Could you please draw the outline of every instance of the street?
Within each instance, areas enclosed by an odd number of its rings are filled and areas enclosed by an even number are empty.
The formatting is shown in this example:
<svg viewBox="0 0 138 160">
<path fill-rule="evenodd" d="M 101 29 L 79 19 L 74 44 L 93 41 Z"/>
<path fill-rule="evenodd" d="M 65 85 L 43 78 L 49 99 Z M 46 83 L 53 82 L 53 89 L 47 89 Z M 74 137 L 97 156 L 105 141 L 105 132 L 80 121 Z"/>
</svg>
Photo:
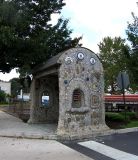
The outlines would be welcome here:
<svg viewBox="0 0 138 160">
<path fill-rule="evenodd" d="M 77 142 L 67 142 L 63 144 L 65 144 L 71 148 L 72 148 L 87 156 L 92 158 L 96 160 L 113 160 L 111 159 L 118 160 L 138 160 L 138 132 L 129 132 L 131 133 L 116 134 L 105 136 L 95 138 L 94 142 L 93 140 L 92 140 Z"/>
</svg>

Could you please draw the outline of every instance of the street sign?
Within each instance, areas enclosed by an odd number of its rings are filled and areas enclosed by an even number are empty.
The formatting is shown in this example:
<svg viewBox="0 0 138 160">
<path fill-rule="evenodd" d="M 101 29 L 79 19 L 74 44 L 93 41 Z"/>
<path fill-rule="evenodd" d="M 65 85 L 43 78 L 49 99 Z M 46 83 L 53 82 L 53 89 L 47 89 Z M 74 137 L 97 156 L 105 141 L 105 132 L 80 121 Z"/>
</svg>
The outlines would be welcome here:
<svg viewBox="0 0 138 160">
<path fill-rule="evenodd" d="M 127 107 L 126 109 L 125 95 L 125 89 L 128 88 L 128 87 L 130 83 L 128 74 L 125 72 L 120 72 L 118 75 L 117 79 L 117 83 L 118 87 L 122 90 L 124 103 L 125 111 L 125 116 L 124 114 L 125 118 L 125 123 L 126 121 L 126 113 Z"/>
<path fill-rule="evenodd" d="M 128 88 L 128 87 L 130 83 L 128 74 L 125 72 L 120 72 L 117 77 L 117 84 L 120 89 L 124 89 Z"/>
</svg>

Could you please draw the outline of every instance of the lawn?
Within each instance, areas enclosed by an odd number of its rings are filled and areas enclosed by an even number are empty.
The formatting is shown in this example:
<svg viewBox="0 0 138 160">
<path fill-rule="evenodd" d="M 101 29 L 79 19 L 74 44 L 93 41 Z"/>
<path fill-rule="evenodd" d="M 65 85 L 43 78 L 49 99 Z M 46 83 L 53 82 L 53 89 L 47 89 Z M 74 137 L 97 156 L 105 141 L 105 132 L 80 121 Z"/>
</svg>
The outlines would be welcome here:
<svg viewBox="0 0 138 160">
<path fill-rule="evenodd" d="M 9 106 L 9 104 L 0 104 L 0 107 L 4 107 Z"/>
<path fill-rule="evenodd" d="M 125 128 L 129 128 L 138 127 L 138 120 L 134 120 L 132 121 L 131 121 L 124 126 Z"/>
</svg>

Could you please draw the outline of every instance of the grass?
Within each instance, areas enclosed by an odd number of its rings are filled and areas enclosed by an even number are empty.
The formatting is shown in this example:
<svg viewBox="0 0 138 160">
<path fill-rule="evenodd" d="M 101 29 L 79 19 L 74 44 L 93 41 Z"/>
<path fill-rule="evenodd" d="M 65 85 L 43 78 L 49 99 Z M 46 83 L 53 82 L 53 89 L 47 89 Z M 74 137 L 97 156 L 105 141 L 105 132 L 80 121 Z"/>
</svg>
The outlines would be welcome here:
<svg viewBox="0 0 138 160">
<path fill-rule="evenodd" d="M 5 103 L 1 104 L 0 103 L 0 107 L 7 106 L 9 106 L 9 104 Z"/>
<path fill-rule="evenodd" d="M 126 113 L 126 117 L 131 120 L 135 119 L 136 117 L 136 112 L 125 112 L 127 113 L 121 112 L 120 114 L 124 116 L 125 116 Z"/>
<path fill-rule="evenodd" d="M 124 128 L 129 128 L 138 127 L 138 120 L 134 120 L 132 121 L 131 121 L 124 126 Z"/>
</svg>

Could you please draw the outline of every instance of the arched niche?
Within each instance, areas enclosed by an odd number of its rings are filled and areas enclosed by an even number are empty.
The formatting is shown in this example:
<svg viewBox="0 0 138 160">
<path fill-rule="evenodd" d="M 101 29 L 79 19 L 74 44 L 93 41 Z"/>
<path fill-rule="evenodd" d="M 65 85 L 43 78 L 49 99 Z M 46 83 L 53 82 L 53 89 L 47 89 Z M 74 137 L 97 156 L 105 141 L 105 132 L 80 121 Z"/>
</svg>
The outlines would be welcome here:
<svg viewBox="0 0 138 160">
<path fill-rule="evenodd" d="M 73 92 L 72 97 L 72 107 L 75 108 L 80 108 L 84 106 L 84 95 L 83 91 L 79 89 L 75 89 Z"/>
<path fill-rule="evenodd" d="M 65 92 L 66 98 L 65 96 L 66 104 L 65 102 L 66 106 L 66 112 L 73 113 L 73 112 L 77 114 L 78 113 L 82 113 L 82 114 L 89 111 L 90 107 L 89 104 L 90 100 L 90 96 L 85 96 L 87 95 L 87 91 L 89 90 L 85 84 L 81 79 L 77 78 L 78 79 L 75 79 L 71 81 L 70 82 L 67 88 L 66 89 L 67 94 L 68 92 L 67 96 Z M 74 94 L 75 95 L 77 94 L 79 95 L 79 99 L 74 99 L 77 97 L 75 96 L 74 98 Z"/>
</svg>

